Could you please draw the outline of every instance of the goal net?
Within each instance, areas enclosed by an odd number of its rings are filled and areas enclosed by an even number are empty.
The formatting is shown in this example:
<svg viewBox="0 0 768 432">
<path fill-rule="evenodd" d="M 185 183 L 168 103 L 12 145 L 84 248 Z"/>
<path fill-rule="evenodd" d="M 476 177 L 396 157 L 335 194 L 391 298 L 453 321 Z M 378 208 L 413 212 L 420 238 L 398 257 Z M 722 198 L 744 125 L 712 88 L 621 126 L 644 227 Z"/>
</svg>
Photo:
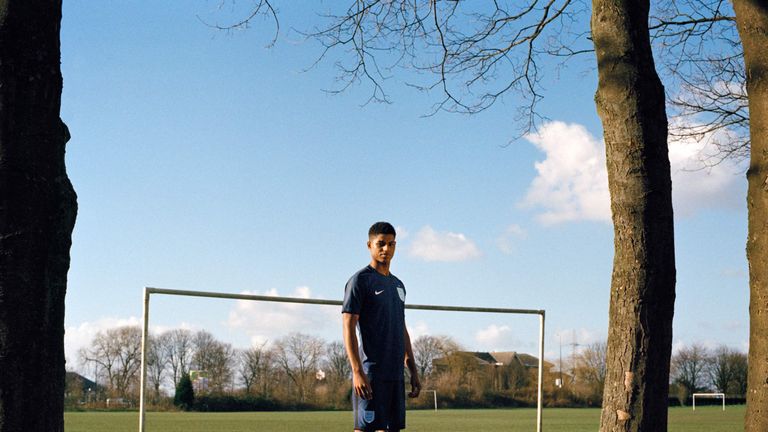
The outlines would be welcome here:
<svg viewBox="0 0 768 432">
<path fill-rule="evenodd" d="M 257 394 L 261 389 L 256 370 L 250 380 L 242 371 L 249 369 L 241 363 L 254 360 L 257 365 L 259 355 L 283 355 L 287 358 L 275 362 L 287 368 L 291 349 L 322 352 L 323 362 L 297 361 L 296 368 L 303 367 L 307 370 L 262 372 L 262 376 L 281 376 L 288 384 L 274 389 L 289 387 L 293 400 L 314 402 L 337 397 L 341 386 L 348 395 L 348 371 L 342 372 L 348 365 L 342 341 L 328 342 L 319 336 L 290 331 L 285 328 L 288 322 L 298 318 L 305 321 L 302 327 L 313 334 L 324 325 L 340 320 L 341 301 L 307 298 L 309 293 L 297 293 L 300 297 L 280 297 L 274 292 L 264 295 L 180 290 L 145 287 L 143 294 L 142 342 L 139 393 L 139 432 L 146 431 L 146 410 L 159 395 L 153 352 L 164 334 L 170 333 L 167 318 L 187 306 L 193 298 L 237 300 L 230 311 L 239 311 L 239 318 L 231 312 L 228 322 L 235 322 L 243 316 L 258 317 L 261 322 L 271 323 L 270 346 L 266 349 L 267 341 L 250 333 L 250 342 L 255 348 L 237 350 L 239 366 L 236 376 L 230 373 L 228 379 L 213 366 L 207 367 L 197 364 L 184 370 L 192 382 L 196 403 L 198 394 L 213 394 L 217 391 Z M 445 391 L 448 380 L 463 380 L 463 391 L 469 386 L 474 394 L 498 395 L 497 406 L 512 406 L 504 396 L 512 394 L 522 376 L 529 401 L 536 400 L 536 430 L 541 432 L 543 384 L 546 369 L 544 358 L 545 310 L 406 304 L 409 331 L 420 374 L 429 376 L 421 396 L 409 402 L 411 407 L 437 410 L 439 404 L 451 407 L 467 393 Z M 490 340 L 501 334 L 509 335 L 515 328 L 514 344 L 508 336 L 505 350 L 517 347 L 531 353 L 495 350 L 478 352 L 478 346 L 455 343 L 447 336 L 430 337 L 426 327 L 439 329 L 454 336 L 473 326 L 486 326 L 474 333 L 477 340 Z M 150 335 L 150 299 L 155 296 L 174 296 L 173 310 L 166 311 L 167 303 L 162 301 L 154 306 L 156 322 Z M 215 306 L 191 312 L 193 320 L 211 320 Z M 433 347 L 429 343 L 437 344 L 439 349 L 429 358 L 418 358 Z M 497 324 L 501 313 L 505 324 L 516 314 L 514 325 Z M 253 320 L 239 324 L 240 330 L 253 328 Z M 538 333 L 534 322 L 524 317 L 538 315 Z M 278 402 L 274 407 L 265 405 L 255 409 L 281 409 Z M 251 402 L 265 403 L 265 398 L 252 398 Z M 307 318 L 315 311 L 320 318 Z M 167 330 L 162 334 L 156 333 L 159 327 Z M 479 347 L 485 349 L 496 346 L 487 344 Z M 223 343 L 231 348 L 243 343 L 235 344 Z M 267 402 L 280 399 L 272 396 Z M 334 335 L 341 332 L 334 327 Z M 429 317 L 436 319 L 434 326 Z M 348 396 L 342 398 L 348 404 Z"/>
</svg>

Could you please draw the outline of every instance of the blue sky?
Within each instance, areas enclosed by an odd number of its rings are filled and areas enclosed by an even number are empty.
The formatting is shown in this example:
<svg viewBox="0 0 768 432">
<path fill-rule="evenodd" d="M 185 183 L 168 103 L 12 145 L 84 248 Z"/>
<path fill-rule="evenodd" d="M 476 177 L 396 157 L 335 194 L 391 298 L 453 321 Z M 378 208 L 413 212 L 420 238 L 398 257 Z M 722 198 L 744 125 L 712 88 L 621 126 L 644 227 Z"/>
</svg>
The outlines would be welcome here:
<svg viewBox="0 0 768 432">
<path fill-rule="evenodd" d="M 347 278 L 370 260 L 365 247 L 367 227 L 376 220 L 389 220 L 401 230 L 393 270 L 406 284 L 410 303 L 547 309 L 547 353 L 556 355 L 559 339 L 588 343 L 605 338 L 613 247 L 600 123 L 592 101 L 596 83 L 590 57 L 559 70 L 548 64 L 541 113 L 548 118 L 534 135 L 516 141 L 515 109 L 523 102 L 511 95 L 483 114 L 468 116 L 444 113 L 424 118 L 437 97 L 408 88 L 398 74 L 385 84 L 394 103 L 364 105 L 371 88 L 363 83 L 338 96 L 322 92 L 335 84 L 332 60 L 305 72 L 321 51 L 317 44 L 303 39 L 290 27 L 307 28 L 320 21 L 312 12 L 284 1 L 280 8 L 282 30 L 276 46 L 266 50 L 273 28 L 266 22 L 249 30 L 223 33 L 205 26 L 201 21 L 223 19 L 217 2 L 132 2 L 65 1 L 62 28 L 62 69 L 64 76 L 62 116 L 73 135 L 67 149 L 68 170 L 80 198 L 67 297 L 66 348 L 71 367 L 76 367 L 76 353 L 98 330 L 121 324 L 139 324 L 143 286 L 340 299 Z M 730 162 L 705 171 L 697 160 L 707 143 L 678 143 L 671 148 L 676 219 L 677 289 L 675 343 L 725 344 L 746 350 L 748 338 L 748 280 L 745 254 L 746 220 L 744 167 Z M 338 310 L 161 297 L 153 299 L 153 331 L 182 326 L 208 330 L 239 347 L 301 331 L 339 340 Z M 450 334 L 472 349 L 534 351 L 536 318 L 409 313 L 407 320 L 413 334 Z"/>
</svg>

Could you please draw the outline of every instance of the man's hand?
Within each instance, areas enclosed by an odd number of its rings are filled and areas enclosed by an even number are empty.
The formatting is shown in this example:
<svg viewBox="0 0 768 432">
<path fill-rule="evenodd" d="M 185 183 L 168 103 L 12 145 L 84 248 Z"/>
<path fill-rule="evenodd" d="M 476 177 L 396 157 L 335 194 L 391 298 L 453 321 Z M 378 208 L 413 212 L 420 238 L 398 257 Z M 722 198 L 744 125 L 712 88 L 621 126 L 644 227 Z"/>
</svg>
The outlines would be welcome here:
<svg viewBox="0 0 768 432">
<path fill-rule="evenodd" d="M 411 392 L 407 393 L 410 398 L 415 398 L 419 396 L 421 390 L 421 386 L 420 381 L 417 374 L 411 374 L 410 380 L 411 388 Z"/>
<path fill-rule="evenodd" d="M 360 397 L 364 399 L 369 400 L 373 397 L 372 393 L 372 389 L 365 373 L 361 371 L 353 373 L 353 386 L 355 394 Z"/>
</svg>

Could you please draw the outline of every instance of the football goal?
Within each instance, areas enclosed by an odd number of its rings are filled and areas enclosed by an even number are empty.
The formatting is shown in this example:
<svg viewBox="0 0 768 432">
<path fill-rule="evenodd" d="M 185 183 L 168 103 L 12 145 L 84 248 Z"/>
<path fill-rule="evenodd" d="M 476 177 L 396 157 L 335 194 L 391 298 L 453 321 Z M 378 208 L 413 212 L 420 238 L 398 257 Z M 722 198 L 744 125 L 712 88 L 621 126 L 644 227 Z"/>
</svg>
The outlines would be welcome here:
<svg viewBox="0 0 768 432">
<path fill-rule="evenodd" d="M 150 295 L 163 295 L 197 297 L 283 303 L 334 306 L 338 307 L 342 306 L 342 301 L 332 300 L 269 296 L 263 295 L 237 294 L 145 287 L 143 293 L 142 345 L 141 352 L 140 396 L 139 415 L 139 432 L 145 432 L 146 415 L 147 352 L 149 337 L 150 307 Z M 431 311 L 470 313 L 539 315 L 538 363 L 536 431 L 542 432 L 542 405 L 543 387 L 545 310 L 477 307 L 405 304 L 405 309 Z M 437 408 L 437 396 L 435 390 L 427 390 L 434 393 L 435 409 Z"/>
<path fill-rule="evenodd" d="M 430 391 L 433 395 L 434 406 L 434 410 L 436 413 L 438 409 L 437 398 L 437 392 L 438 391 L 429 389 L 427 390 L 422 390 L 423 393 L 430 393 Z"/>
<path fill-rule="evenodd" d="M 696 397 L 703 398 L 722 398 L 722 410 L 725 411 L 725 393 L 693 393 L 692 398 L 692 403 L 693 411 L 697 410 L 696 409 Z"/>
</svg>

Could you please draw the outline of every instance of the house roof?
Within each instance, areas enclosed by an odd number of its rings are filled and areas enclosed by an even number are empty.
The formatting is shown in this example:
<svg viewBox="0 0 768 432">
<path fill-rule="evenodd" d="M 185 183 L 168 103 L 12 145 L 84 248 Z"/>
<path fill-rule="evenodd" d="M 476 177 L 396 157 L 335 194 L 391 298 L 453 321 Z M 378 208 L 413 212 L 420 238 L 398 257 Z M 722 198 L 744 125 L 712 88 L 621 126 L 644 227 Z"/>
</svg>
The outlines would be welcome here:
<svg viewBox="0 0 768 432">
<path fill-rule="evenodd" d="M 523 365 L 527 367 L 538 367 L 538 358 L 534 356 L 524 353 L 520 353 L 516 355 Z M 543 362 L 551 367 L 553 365 L 547 361 Z"/>
<path fill-rule="evenodd" d="M 469 354 L 476 358 L 478 362 L 482 364 L 493 365 L 497 363 L 506 366 L 516 362 L 517 363 L 527 368 L 538 368 L 538 357 L 528 354 L 511 351 L 503 352 L 478 352 L 458 351 L 457 353 Z M 544 361 L 545 368 L 550 368 L 554 366 L 551 362 Z M 435 359 L 440 363 L 443 359 Z"/>
<path fill-rule="evenodd" d="M 75 372 L 66 372 L 66 382 L 69 383 L 73 382 L 77 382 L 81 383 L 81 387 L 84 392 L 87 392 L 89 388 L 93 391 L 97 391 L 101 389 L 101 386 L 95 382 L 90 380 L 79 374 Z"/>
</svg>

